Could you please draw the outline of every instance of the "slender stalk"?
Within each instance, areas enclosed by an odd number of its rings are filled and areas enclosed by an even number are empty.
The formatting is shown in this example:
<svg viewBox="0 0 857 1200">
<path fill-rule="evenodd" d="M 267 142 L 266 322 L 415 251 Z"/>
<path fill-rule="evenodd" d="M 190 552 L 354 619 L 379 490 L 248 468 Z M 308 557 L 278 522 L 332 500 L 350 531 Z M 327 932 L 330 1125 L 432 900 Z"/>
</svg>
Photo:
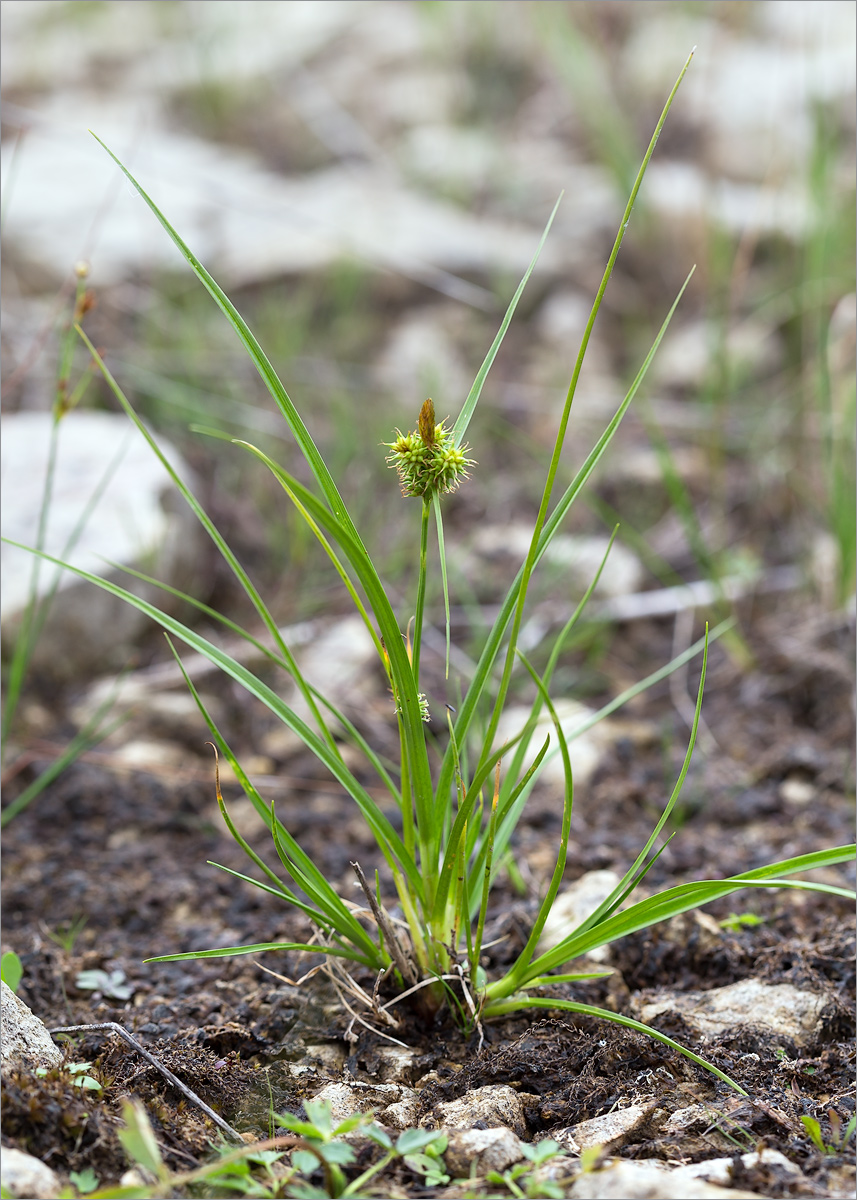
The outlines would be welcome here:
<svg viewBox="0 0 857 1200">
<path fill-rule="evenodd" d="M 433 501 L 436 523 L 445 615 L 445 679 L 449 679 L 449 673 L 451 642 L 451 624 L 447 568 L 440 497 L 436 492 L 433 497 Z"/>
<path fill-rule="evenodd" d="M 413 674 L 418 693 L 419 689 L 419 679 L 420 659 L 427 575 L 427 554 L 429 523 L 429 519 L 431 508 L 431 497 L 427 495 L 422 498 L 419 569 L 415 614 L 413 645 L 411 657 Z"/>
<path fill-rule="evenodd" d="M 497 822 L 497 809 L 500 793 L 500 773 L 501 765 L 499 760 L 496 766 L 494 790 L 487 834 L 482 896 L 475 939 L 470 959 L 471 979 L 475 984 L 478 970 L 490 889 L 494 842 Z"/>
</svg>

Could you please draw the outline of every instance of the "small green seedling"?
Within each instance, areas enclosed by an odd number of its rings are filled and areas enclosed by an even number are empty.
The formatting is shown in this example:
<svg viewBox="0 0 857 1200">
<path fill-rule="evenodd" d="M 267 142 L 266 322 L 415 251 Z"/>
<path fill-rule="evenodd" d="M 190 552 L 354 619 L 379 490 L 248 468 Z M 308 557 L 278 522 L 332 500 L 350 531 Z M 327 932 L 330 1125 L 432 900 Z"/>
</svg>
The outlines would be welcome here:
<svg viewBox="0 0 857 1200">
<path fill-rule="evenodd" d="M 275 1123 L 301 1137 L 301 1145 L 291 1152 L 291 1163 L 302 1175 L 310 1176 L 320 1167 L 324 1176 L 324 1190 L 302 1180 L 291 1185 L 290 1193 L 299 1198 L 357 1197 L 368 1182 L 397 1157 L 406 1159 L 446 1141 L 438 1131 L 414 1129 L 406 1130 L 393 1142 L 387 1131 L 373 1123 L 371 1114 L 355 1113 L 334 1125 L 330 1106 L 324 1101 L 311 1100 L 304 1103 L 306 1120 L 290 1114 L 274 1116 Z M 354 1161 L 355 1153 L 351 1145 L 339 1139 L 358 1129 L 385 1152 L 380 1159 L 349 1184 L 343 1168 Z"/>
<path fill-rule="evenodd" d="M 89 1091 L 98 1092 L 102 1090 L 101 1084 L 92 1076 L 87 1073 L 92 1066 L 91 1062 L 66 1063 L 65 1068 L 72 1077 L 73 1086 Z M 37 1068 L 35 1074 L 39 1076 L 46 1076 L 49 1072 L 49 1068 Z"/>
<path fill-rule="evenodd" d="M 78 914 L 70 921 L 61 922 L 52 930 L 46 929 L 47 936 L 67 954 L 71 954 L 76 943 L 87 923 L 88 918 L 82 914 Z"/>
<path fill-rule="evenodd" d="M 81 990 L 97 991 L 110 999 L 125 1000 L 130 999 L 134 992 L 133 986 L 125 982 L 126 976 L 123 970 L 117 968 L 109 972 L 99 968 L 80 971 L 76 977 L 75 986 Z"/>
<path fill-rule="evenodd" d="M 826 1142 L 822 1135 L 820 1123 L 816 1118 L 804 1115 L 800 1119 L 808 1135 L 820 1153 L 827 1156 L 841 1154 L 854 1136 L 857 1125 L 857 1115 L 852 1115 L 843 1129 L 841 1118 L 835 1110 L 829 1109 L 827 1114 L 831 1132 L 831 1140 Z"/>
<path fill-rule="evenodd" d="M 731 932 L 739 932 L 743 929 L 751 929 L 765 923 L 765 918 L 749 912 L 738 914 L 731 912 L 729 916 L 719 922 L 720 927 Z"/>
<path fill-rule="evenodd" d="M 420 1150 L 408 1151 L 404 1133 L 395 1145 L 402 1155 L 406 1166 L 416 1174 L 421 1175 L 423 1186 L 427 1188 L 442 1187 L 451 1181 L 446 1169 L 443 1156 L 448 1144 L 448 1138 L 442 1134 L 437 1134 L 434 1140 L 426 1143 Z M 405 1131 L 411 1133 L 417 1131 Z"/>
<path fill-rule="evenodd" d="M 73 1086 L 89 1091 L 98 1092 L 102 1091 L 102 1085 L 92 1076 L 86 1073 L 92 1067 L 92 1062 L 65 1063 L 64 1069 L 72 1076 Z M 40 1067 L 35 1069 L 35 1076 L 44 1077 L 50 1074 L 51 1068 Z"/>
<path fill-rule="evenodd" d="M 23 975 L 23 967 L 19 957 L 13 950 L 3 954 L 0 963 L 0 976 L 14 994 L 16 993 Z"/>
<path fill-rule="evenodd" d="M 521 1144 L 524 1160 L 503 1172 L 489 1171 L 485 1177 L 488 1182 L 504 1185 L 518 1200 L 562 1200 L 566 1193 L 565 1189 L 556 1182 L 545 1178 L 539 1169 L 565 1152 L 557 1142 L 551 1139 L 531 1144 Z"/>
<path fill-rule="evenodd" d="M 94 1170 L 90 1167 L 86 1167 L 83 1171 L 69 1171 L 69 1178 L 72 1183 L 80 1194 L 85 1196 L 93 1192 L 98 1188 L 99 1180 Z"/>
</svg>

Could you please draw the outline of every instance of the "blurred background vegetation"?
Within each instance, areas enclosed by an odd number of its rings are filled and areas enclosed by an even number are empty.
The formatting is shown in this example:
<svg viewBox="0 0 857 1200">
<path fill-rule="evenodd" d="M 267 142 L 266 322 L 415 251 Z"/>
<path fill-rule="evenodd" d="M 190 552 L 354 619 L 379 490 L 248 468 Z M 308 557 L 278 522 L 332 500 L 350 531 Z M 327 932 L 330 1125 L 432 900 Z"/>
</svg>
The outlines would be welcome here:
<svg viewBox="0 0 857 1200">
<path fill-rule="evenodd" d="M 854 590 L 855 82 L 853 4 L 820 0 L 589 2 L 330 0 L 107 2 L 8 0 L 3 6 L 3 349 L 5 410 L 49 409 L 63 303 L 76 260 L 87 259 L 98 303 L 86 326 L 140 413 L 177 443 L 196 469 L 204 501 L 285 622 L 345 609 L 345 598 L 268 472 L 229 444 L 189 432 L 194 424 L 247 438 L 299 470 L 273 405 L 218 313 L 85 129 L 93 128 L 129 166 L 244 313 L 306 419 L 389 582 L 406 593 L 419 507 L 401 499 L 379 443 L 412 426 L 425 395 L 433 395 L 438 416 L 456 415 L 560 190 L 566 192 L 557 223 L 489 380 L 469 436 L 479 467 L 449 505 L 454 589 L 472 630 L 510 576 L 512 534 L 534 514 L 578 342 L 631 180 L 672 82 L 693 45 L 697 54 L 661 139 L 593 338 L 576 405 L 561 483 L 568 479 L 621 399 L 689 268 L 698 267 L 642 396 L 569 532 L 602 537 L 620 520 L 619 541 L 641 566 L 631 592 L 697 579 L 753 578 L 790 567 L 803 605 L 839 608 Z M 605 628 L 595 623 L 569 659 L 570 681 L 599 692 Z M 241 605 L 214 557 L 199 594 L 220 607 Z M 561 564 L 545 571 L 540 598 L 568 602 L 568 578 Z M 95 388 L 86 403 L 113 409 L 107 389 Z"/>
</svg>

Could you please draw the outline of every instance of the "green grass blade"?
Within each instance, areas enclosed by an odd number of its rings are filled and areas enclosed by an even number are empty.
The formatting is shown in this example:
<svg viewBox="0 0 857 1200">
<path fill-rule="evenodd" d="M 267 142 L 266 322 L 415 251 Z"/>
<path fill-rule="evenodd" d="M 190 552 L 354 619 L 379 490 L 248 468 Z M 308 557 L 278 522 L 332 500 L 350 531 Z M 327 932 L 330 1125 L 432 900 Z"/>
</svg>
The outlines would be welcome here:
<svg viewBox="0 0 857 1200">
<path fill-rule="evenodd" d="M 675 886 L 629 907 L 581 933 L 576 931 L 532 963 L 530 968 L 537 973 L 543 973 L 595 948 L 694 908 L 699 907 L 744 888 L 767 887 L 782 887 L 823 892 L 848 898 L 854 898 L 854 892 L 831 885 L 783 879 L 783 875 L 854 860 L 854 847 L 844 845 L 797 859 L 773 864 L 754 873 L 720 880 L 699 881 Z M 498 988 L 498 994 L 505 994 L 504 984 Z"/>
<path fill-rule="evenodd" d="M 544 245 L 562 199 L 561 194 L 550 215 L 535 253 L 508 307 L 498 332 L 477 374 L 469 394 L 453 427 L 453 431 L 456 444 L 460 446 L 476 407 L 486 378 L 506 333 L 524 289 L 535 267 Z"/>
<path fill-rule="evenodd" d="M 451 627 L 449 595 L 443 525 L 440 498 L 435 491 L 432 498 L 436 523 L 445 615 L 445 637 L 446 641 L 445 664 L 445 679 L 449 679 Z"/>
<path fill-rule="evenodd" d="M 228 957 L 273 951 L 282 952 L 294 951 L 311 953 L 342 958 L 367 965 L 365 957 L 354 951 L 339 947 L 289 942 L 269 942 L 250 945 L 242 945 L 153 957 L 143 960 L 147 963 L 181 961 L 200 959 Z"/>
<path fill-rule="evenodd" d="M 96 140 L 114 161 L 150 209 L 229 322 L 245 349 L 268 390 L 277 404 L 319 484 L 329 505 L 340 521 L 357 537 L 357 532 L 327 467 L 292 401 L 252 332 L 225 293 L 199 261 L 146 192 L 112 151 L 93 133 Z"/>
<path fill-rule="evenodd" d="M 612 533 L 599 567 L 571 616 L 555 639 L 542 678 L 545 688 L 549 689 L 554 670 L 567 638 L 581 616 L 594 590 L 599 582 L 620 526 L 616 525 Z M 511 767 L 510 773 L 513 778 L 517 777 L 531 739 L 531 735 L 523 739 L 517 748 Z M 532 705 L 529 721 L 536 722 L 540 714 L 542 706 L 541 692 L 537 690 Z"/>
<path fill-rule="evenodd" d="M 702 664 L 694 715 L 685 757 L 671 796 L 661 816 L 644 846 L 620 882 L 580 926 L 578 933 L 598 924 L 616 910 L 637 885 L 642 877 L 641 870 L 673 810 L 682 790 L 689 768 L 700 722 L 708 657 L 708 628 L 706 624 Z"/>
<path fill-rule="evenodd" d="M 400 838 L 388 820 L 339 756 L 331 753 L 327 745 L 274 691 L 228 654 L 176 619 L 116 584 L 42 553 L 42 557 L 127 602 L 205 657 L 259 700 L 296 734 L 319 761 L 323 763 L 358 805 L 385 856 L 395 860 L 406 875 L 416 895 L 423 896 L 422 878 L 413 859 L 407 852 Z M 10 544 L 34 553 L 33 549 L 4 538 Z"/>
<path fill-rule="evenodd" d="M 273 649 L 236 622 L 193 596 L 129 566 L 105 560 L 116 572 L 123 572 L 171 595 L 225 627 L 252 646 L 265 658 L 288 673 L 289 669 L 288 662 Z M 400 794 L 387 769 L 378 755 L 347 716 L 315 687 L 308 682 L 309 688 L 316 701 L 327 709 L 372 765 L 394 800 L 400 804 Z"/>
<path fill-rule="evenodd" d="M 469 821 L 478 802 L 481 790 L 497 763 L 515 744 L 523 735 L 523 731 L 495 751 L 479 769 L 470 784 L 463 799 L 459 805 L 451 831 L 445 840 L 445 851 L 434 898 L 434 921 L 441 918 L 448 900 L 448 893 L 453 877 L 457 850 L 465 825 Z M 547 740 L 529 773 L 534 772 L 546 752 Z"/>
<path fill-rule="evenodd" d="M 508 974 L 510 981 L 522 978 L 533 955 L 562 881 L 566 861 L 573 804 L 573 778 L 567 743 L 557 713 L 543 682 L 527 659 L 519 651 L 519 657 L 534 682 L 551 717 L 562 757 L 565 786 L 560 840 L 556 862 L 549 887 L 540 907 L 526 944 Z"/>
<path fill-rule="evenodd" d="M 17 635 L 8 674 L 0 735 L 3 751 L 8 744 L 8 736 L 17 709 L 24 680 L 35 645 L 35 624 L 38 601 L 38 586 L 42 561 L 36 557 L 32 565 L 27 602 L 23 613 L 21 627 Z M 40 504 L 35 547 L 40 551 L 44 548 L 55 473 L 58 447 L 59 422 L 55 420 L 51 429 L 45 478 Z"/>
<path fill-rule="evenodd" d="M 190 508 L 213 542 L 249 598 L 289 666 L 290 671 L 332 753 L 339 754 L 336 743 L 325 723 L 298 667 L 280 634 L 277 624 L 252 581 L 202 506 L 178 474 L 132 406 L 96 349 L 80 326 L 76 326 L 77 332 L 86 345 L 109 387 L 128 416 L 145 439 Z"/>
<path fill-rule="evenodd" d="M 643 1034 L 668 1046 L 719 1078 L 742 1095 L 747 1096 L 747 1092 L 729 1076 L 709 1062 L 654 1028 L 624 1015 L 586 1004 L 551 998 L 516 996 L 499 1004 L 489 1003 L 482 1012 L 484 1016 L 499 1016 L 505 1013 L 534 1008 L 563 1010 L 600 1018 Z"/>
<path fill-rule="evenodd" d="M 421 650 L 428 568 L 427 560 L 430 501 L 425 495 L 422 499 L 421 510 L 420 539 L 417 589 L 414 619 L 414 630 L 411 656 L 412 670 L 417 688 L 419 690 Z"/>
<path fill-rule="evenodd" d="M 538 564 L 565 517 L 573 502 L 584 486 L 614 437 L 623 418 L 639 389 L 692 275 L 691 270 L 675 299 L 643 364 L 615 414 L 604 430 L 549 517 L 540 535 L 534 565 Z M 524 575 L 523 564 L 505 597 L 500 611 L 492 627 L 456 720 L 456 734 L 460 745 L 464 745 L 470 725 L 483 697 L 501 647 L 503 638 L 516 606 Z M 451 756 L 448 751 L 442 765 L 438 786 L 438 794 L 445 794 L 450 785 L 452 769 Z"/>
<path fill-rule="evenodd" d="M 71 741 L 61 755 L 33 780 L 19 796 L 5 807 L 0 815 L 0 828 L 4 828 L 56 779 L 66 768 L 108 736 L 130 718 L 131 713 L 125 713 L 104 725 L 102 723 L 115 700 L 115 690 L 107 698 L 92 717 Z"/>
<path fill-rule="evenodd" d="M 402 725 L 407 755 L 407 776 L 413 788 L 420 836 L 428 840 L 422 845 L 426 862 L 437 862 L 442 823 L 435 809 L 434 794 L 425 741 L 424 725 L 413 671 L 392 606 L 371 560 L 349 530 L 321 502 L 313 493 L 276 463 L 245 443 L 270 469 L 289 493 L 293 494 L 316 524 L 336 540 L 353 568 L 378 622 L 383 641 L 382 658 L 401 708 Z"/>
<path fill-rule="evenodd" d="M 546 755 L 550 742 L 549 736 L 545 740 L 531 765 L 499 807 L 495 826 L 493 856 L 494 865 L 491 869 L 492 883 L 503 857 L 512 833 L 516 827 L 520 813 L 527 798 L 533 782 Z M 487 840 L 484 839 L 474 858 L 474 875 L 478 877 L 487 856 Z M 471 900 L 471 909 L 475 908 L 476 900 L 474 896 Z"/>
<path fill-rule="evenodd" d="M 646 152 L 635 181 L 583 334 L 560 421 L 529 550 L 523 566 L 515 602 L 511 631 L 493 711 L 484 740 L 484 754 L 490 751 L 507 696 L 516 655 L 518 638 L 531 576 L 538 560 L 540 540 L 545 524 L 567 430 L 572 405 L 589 340 L 645 174 L 656 144 L 678 89 L 690 65 L 691 52 L 668 98 Z"/>
</svg>

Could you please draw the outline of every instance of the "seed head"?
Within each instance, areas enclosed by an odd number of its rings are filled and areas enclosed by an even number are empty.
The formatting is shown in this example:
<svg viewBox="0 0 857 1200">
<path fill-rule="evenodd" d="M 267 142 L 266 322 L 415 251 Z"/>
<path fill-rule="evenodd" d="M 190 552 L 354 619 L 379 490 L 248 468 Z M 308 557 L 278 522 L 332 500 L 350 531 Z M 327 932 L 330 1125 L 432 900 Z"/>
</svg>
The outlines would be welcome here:
<svg viewBox="0 0 857 1200">
<path fill-rule="evenodd" d="M 418 431 L 405 434 L 397 429 L 397 439 L 387 444 L 391 452 L 385 460 L 397 469 L 403 496 L 425 496 L 434 491 L 442 495 L 454 491 L 463 479 L 469 477 L 468 467 L 475 463 L 467 457 L 468 445 L 456 446 L 452 431 L 447 430 L 444 422 L 436 423 L 433 401 L 427 398 L 422 407 L 418 419 Z"/>
</svg>

